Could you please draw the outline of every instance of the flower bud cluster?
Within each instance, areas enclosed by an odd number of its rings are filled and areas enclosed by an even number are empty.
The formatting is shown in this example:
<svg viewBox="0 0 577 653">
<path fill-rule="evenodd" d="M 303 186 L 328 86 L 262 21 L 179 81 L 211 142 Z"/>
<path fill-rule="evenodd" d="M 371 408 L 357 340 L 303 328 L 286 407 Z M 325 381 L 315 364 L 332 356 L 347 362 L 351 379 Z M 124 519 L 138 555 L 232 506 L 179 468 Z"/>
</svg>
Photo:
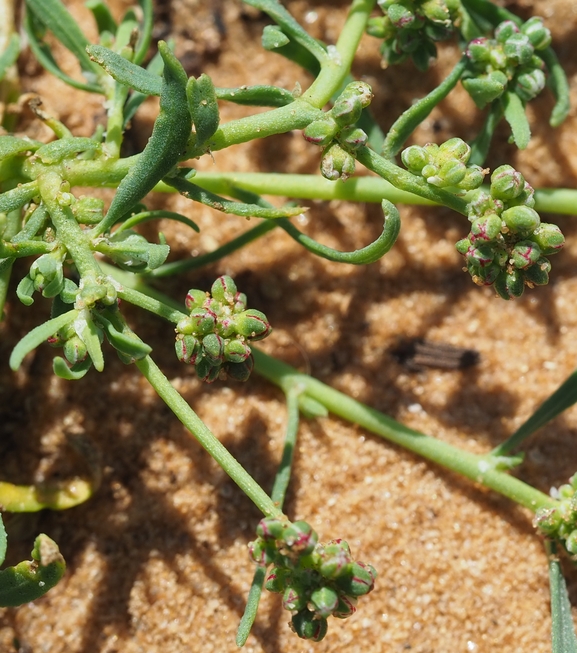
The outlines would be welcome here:
<svg viewBox="0 0 577 653">
<path fill-rule="evenodd" d="M 430 143 L 422 147 L 414 145 L 409 147 L 402 151 L 401 156 L 402 162 L 411 173 L 424 177 L 427 182 L 431 184 L 457 194 L 476 189 L 482 184 L 486 172 L 480 166 L 467 164 L 471 154 L 471 148 L 466 142 L 459 138 L 453 138 L 439 145 Z"/>
<path fill-rule="evenodd" d="M 493 285 L 500 296 L 506 300 L 521 296 L 526 286 L 544 285 L 548 283 L 551 265 L 547 257 L 560 251 L 564 244 L 564 236 L 556 225 L 541 222 L 539 215 L 533 208 L 535 203 L 533 189 L 525 180 L 522 174 L 507 164 L 496 168 L 491 177 L 490 194 L 480 190 L 474 192 L 467 207 L 472 229 L 467 237 L 456 244 L 456 249 L 465 257 L 466 267 L 477 285 Z"/>
<path fill-rule="evenodd" d="M 318 535 L 307 522 L 301 521 L 290 523 L 271 518 L 262 519 L 257 528 L 257 539 L 249 544 L 251 558 L 257 563 L 264 566 L 272 565 L 265 582 L 265 589 L 283 595 L 283 607 L 293 613 L 290 627 L 300 638 L 319 641 L 325 636 L 328 626 L 327 618 L 331 616 L 342 619 L 349 617 L 355 612 L 358 597 L 369 593 L 373 589 L 377 574 L 371 565 L 354 560 L 347 542 L 339 539 L 323 544 L 318 543 Z"/>
<path fill-rule="evenodd" d="M 247 299 L 245 293 L 240 293 L 231 277 L 225 275 L 218 278 L 212 285 L 210 294 L 196 289 L 189 290 L 185 302 L 190 315 L 178 323 L 175 348 L 178 359 L 185 363 L 193 365 L 199 378 L 210 384 L 218 378 L 230 377 L 240 381 L 247 381 L 253 367 L 253 359 L 249 342 L 263 339 L 271 333 L 271 327 L 264 313 L 254 309 L 246 309 Z"/>
<path fill-rule="evenodd" d="M 469 60 L 469 66 L 461 82 L 479 108 L 483 108 L 486 104 L 498 98 L 508 89 L 514 91 L 524 103 L 538 96 L 545 86 L 545 63 L 535 52 L 547 48 L 551 41 L 551 35 L 540 17 L 532 17 L 519 27 L 512 21 L 505 21 L 496 27 L 493 38 L 477 38 L 469 43 L 466 53 Z"/>
<path fill-rule="evenodd" d="M 572 558 L 577 560 L 577 473 L 569 479 L 569 483 L 561 486 L 552 493 L 559 501 L 558 506 L 551 508 L 542 508 L 536 511 L 533 523 L 536 529 L 546 536 L 561 541 Z"/>
<path fill-rule="evenodd" d="M 454 31 L 454 24 L 460 15 L 460 0 L 378 0 L 378 4 L 385 15 L 370 19 L 367 28 L 368 34 L 384 40 L 381 49 L 384 65 L 392 65 L 403 62 L 410 57 L 419 70 L 426 71 L 432 59 L 436 58 L 437 53 L 435 42 L 449 39 Z"/>
<path fill-rule="evenodd" d="M 371 87 L 367 83 L 360 81 L 355 81 L 347 85 L 330 110 L 324 114 L 323 118 L 310 123 L 303 133 L 305 140 L 324 148 L 321 163 L 321 172 L 324 177 L 330 180 L 340 179 L 344 181 L 355 172 L 355 160 L 352 152 L 365 145 L 368 139 L 367 134 L 361 129 L 355 126 L 364 108 L 369 105 L 373 96 Z"/>
</svg>

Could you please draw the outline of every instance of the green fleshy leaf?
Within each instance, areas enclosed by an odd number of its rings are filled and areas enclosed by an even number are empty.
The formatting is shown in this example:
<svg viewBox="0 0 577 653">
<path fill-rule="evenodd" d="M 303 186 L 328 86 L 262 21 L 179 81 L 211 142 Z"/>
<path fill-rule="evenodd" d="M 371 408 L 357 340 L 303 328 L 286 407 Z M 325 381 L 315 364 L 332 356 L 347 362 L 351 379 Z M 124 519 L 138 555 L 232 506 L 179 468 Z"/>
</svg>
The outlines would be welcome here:
<svg viewBox="0 0 577 653">
<path fill-rule="evenodd" d="M 74 137 L 72 138 L 63 138 L 41 146 L 36 151 L 37 156 L 46 164 L 54 164 L 79 153 L 97 149 L 100 144 L 90 138 L 82 137 Z"/>
<path fill-rule="evenodd" d="M 499 455 L 508 453 L 514 449 L 529 436 L 577 402 L 577 370 L 567 378 L 511 436 L 494 450 L 491 454 Z"/>
<path fill-rule="evenodd" d="M 23 154 L 36 151 L 42 144 L 41 142 L 26 138 L 20 138 L 10 135 L 0 135 L 0 162 L 20 154 Z"/>
<path fill-rule="evenodd" d="M 102 0 L 86 0 L 85 5 L 93 14 L 100 35 L 104 32 L 108 32 L 111 34 L 115 34 L 117 29 L 117 24 L 113 17 L 107 4 Z"/>
<path fill-rule="evenodd" d="M 291 223 L 285 220 L 280 221 L 280 226 L 294 239 L 314 254 L 332 261 L 360 265 L 374 263 L 390 250 L 397 238 L 400 230 L 400 216 L 395 206 L 386 200 L 382 200 L 382 205 L 384 216 L 384 224 L 382 233 L 373 243 L 361 249 L 350 252 L 341 252 L 320 244 L 313 239 L 303 234 Z"/>
<path fill-rule="evenodd" d="M 285 89 L 279 87 L 262 85 L 257 85 L 253 86 L 244 86 L 233 88 L 215 88 L 216 95 L 218 99 L 232 102 L 240 105 L 253 106 L 280 107 L 292 103 L 295 99 L 292 93 Z"/>
<path fill-rule="evenodd" d="M 183 196 L 225 213 L 246 217 L 275 218 L 292 217 L 300 214 L 306 210 L 302 207 L 287 206 L 279 209 L 275 208 L 262 207 L 256 204 L 247 204 L 227 199 L 205 190 L 185 179 L 181 177 L 165 178 L 165 182 L 180 192 Z"/>
<path fill-rule="evenodd" d="M 21 184 L 15 188 L 0 194 L 0 213 L 6 213 L 18 209 L 31 200 L 34 196 L 38 194 L 38 185 L 36 181 Z"/>
<path fill-rule="evenodd" d="M 203 74 L 197 79 L 191 77 L 188 81 L 186 88 L 186 92 L 189 110 L 196 133 L 197 143 L 200 146 L 208 141 L 214 134 L 218 128 L 220 119 L 216 93 L 211 79 L 207 74 Z"/>
<path fill-rule="evenodd" d="M 77 334 L 83 341 L 87 347 L 88 353 L 96 370 L 100 372 L 104 369 L 104 359 L 101 347 L 101 332 L 94 322 L 88 310 L 80 311 L 78 317 L 74 322 L 74 328 Z"/>
<path fill-rule="evenodd" d="M 87 51 L 93 61 L 99 65 L 111 76 L 119 83 L 134 89 L 139 92 L 147 96 L 153 95 L 160 96 L 162 88 L 162 78 L 129 61 L 120 55 L 103 46 L 97 45 L 92 45 L 87 47 Z"/>
<path fill-rule="evenodd" d="M 22 562 L 15 566 L 0 571 L 0 607 L 12 607 L 22 605 L 38 598 L 54 587 L 63 576 L 66 568 L 65 562 L 55 542 L 42 533 L 36 538 L 32 555 L 33 560 Z"/>
<path fill-rule="evenodd" d="M 9 363 L 12 370 L 17 370 L 26 355 L 56 333 L 60 329 L 74 321 L 79 316 L 79 311 L 74 309 L 45 322 L 32 330 L 18 342 L 11 354 Z"/>
<path fill-rule="evenodd" d="M 145 211 L 136 214 L 125 220 L 115 232 L 116 233 L 129 229 L 137 225 L 151 220 L 162 219 L 170 219 L 185 224 L 198 233 L 200 230 L 198 225 L 188 218 L 178 213 L 161 209 L 159 210 Z"/>
<path fill-rule="evenodd" d="M 54 35 L 78 60 L 83 71 L 93 76 L 96 70 L 85 50 L 89 42 L 77 23 L 60 0 L 26 0 L 27 7 L 42 24 L 51 31 Z"/>
<path fill-rule="evenodd" d="M 88 371 L 92 366 L 92 361 L 89 356 L 83 361 L 71 366 L 61 356 L 56 356 L 53 361 L 53 371 L 55 375 L 66 380 L 78 380 L 84 377 Z"/>
<path fill-rule="evenodd" d="M 502 99 L 504 111 L 504 116 L 511 128 L 513 140 L 516 145 L 519 149 L 526 149 L 530 140 L 531 133 L 528 121 L 526 116 L 524 104 L 517 94 L 511 91 L 506 91 Z"/>
<path fill-rule="evenodd" d="M 556 555 L 556 548 L 554 542 L 547 542 L 547 548 L 551 599 L 552 633 L 552 653 L 577 653 L 577 638 L 575 634 L 570 602 L 566 585 L 559 560 Z"/>
<path fill-rule="evenodd" d="M 8 70 L 16 61 L 20 52 L 20 37 L 14 32 L 10 37 L 7 48 L 0 56 L 0 81 L 4 78 Z"/>
</svg>

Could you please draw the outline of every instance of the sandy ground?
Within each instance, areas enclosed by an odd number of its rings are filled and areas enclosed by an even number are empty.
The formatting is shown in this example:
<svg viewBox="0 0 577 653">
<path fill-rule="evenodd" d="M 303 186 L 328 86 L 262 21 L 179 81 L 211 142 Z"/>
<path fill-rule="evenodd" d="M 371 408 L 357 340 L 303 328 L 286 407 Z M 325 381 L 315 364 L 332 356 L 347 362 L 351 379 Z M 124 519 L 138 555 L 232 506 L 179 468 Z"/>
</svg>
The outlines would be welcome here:
<svg viewBox="0 0 577 653">
<path fill-rule="evenodd" d="M 7 358 L 16 341 L 35 324 L 31 311 L 11 299 L 0 333 L 0 432 L 1 478 L 22 484 L 67 476 L 84 469 L 65 442 L 73 434 L 90 443 L 103 478 L 100 489 L 88 503 L 67 512 L 12 516 L 8 523 L 10 564 L 27 556 L 34 535 L 43 530 L 59 543 L 69 566 L 64 582 L 36 603 L 0 612 L 0 652 L 130 653 L 231 651 L 253 572 L 246 547 L 260 514 L 187 433 L 138 374 L 109 354 L 105 371 L 73 384 L 51 377 L 52 349 L 42 346 L 16 375 L 8 371 Z M 412 427 L 470 451 L 485 452 L 507 437 L 574 368 L 577 357 L 577 282 L 573 273 L 577 252 L 577 230 L 572 216 L 557 219 L 567 236 L 567 248 L 555 259 L 551 284 L 509 304 L 473 285 L 452 245 L 467 232 L 467 221 L 448 210 L 402 207 L 403 229 L 397 245 L 384 259 L 363 269 L 333 264 L 307 254 L 283 233 L 273 233 L 216 265 L 165 283 L 164 291 L 181 299 L 189 287 L 207 288 L 217 275 L 231 273 L 254 307 L 265 310 L 275 329 L 264 349 Z M 290 631 L 278 596 L 265 596 L 246 650 L 251 653 L 295 652 L 538 653 L 549 651 L 550 612 L 546 556 L 527 511 L 338 419 L 303 420 L 287 507 L 290 517 L 308 519 L 324 539 L 346 538 L 358 557 L 379 570 L 378 586 L 351 620 L 331 623 L 326 639 L 318 645 L 298 640 Z M 270 489 L 282 446 L 286 413 L 281 393 L 256 376 L 246 385 L 222 383 L 204 387 L 173 356 L 173 327 L 127 306 L 129 319 L 169 378 L 220 439 L 266 489 Z M 157 38 L 173 35 L 188 74 L 210 73 L 218 86 L 271 82 L 290 89 L 311 81 L 298 68 L 259 48 L 263 17 L 233 1 L 177 0 L 158 4 Z M 522 154 L 506 143 L 507 129 L 500 129 L 488 163 L 492 168 L 505 162 L 518 166 L 534 186 L 575 186 L 577 179 L 576 113 L 556 132 L 547 125 L 553 99 L 545 92 L 529 109 L 534 138 Z M 428 76 L 417 74 L 410 63 L 385 72 L 380 68 L 376 40 L 365 39 L 354 71 L 374 85 L 374 110 L 385 130 L 405 107 L 440 81 L 455 58 L 455 48 L 448 46 Z M 563 482 L 577 469 L 577 413 L 573 408 L 537 434 L 523 446 L 527 456 L 517 475 L 544 491 Z M 218 153 L 198 163 L 203 170 L 315 172 L 319 153 L 295 133 Z M 314 202 L 299 227 L 327 244 L 344 249 L 358 248 L 376 237 L 382 220 L 377 206 Z M 198 236 L 181 225 L 161 224 L 176 257 L 206 252 L 247 228 L 241 219 L 223 216 L 180 199 L 155 196 L 150 206 L 169 206 L 190 216 L 202 227 Z M 41 94 L 47 108 L 80 135 L 89 135 L 103 114 L 96 97 L 78 96 L 27 60 L 21 66 L 23 88 Z M 410 372 L 389 354 L 402 335 L 477 349 L 481 363 L 467 370 Z M 577 99 L 576 5 L 569 0 L 520 1 L 509 5 L 525 16 L 544 15 Z M 415 134 L 415 142 L 440 141 L 452 136 L 472 137 L 481 119 L 462 90 L 455 91 Z M 318 38 L 335 42 L 348 3 L 291 1 L 287 4 Z M 136 123 L 133 141 L 146 142 L 154 105 Z M 223 121 L 245 114 L 247 109 L 222 106 Z M 577 601 L 577 575 L 567 566 L 572 602 Z M 82 18 L 88 14 L 77 2 L 66 2 Z M 48 315 L 48 303 L 37 299 L 37 306 Z"/>
</svg>

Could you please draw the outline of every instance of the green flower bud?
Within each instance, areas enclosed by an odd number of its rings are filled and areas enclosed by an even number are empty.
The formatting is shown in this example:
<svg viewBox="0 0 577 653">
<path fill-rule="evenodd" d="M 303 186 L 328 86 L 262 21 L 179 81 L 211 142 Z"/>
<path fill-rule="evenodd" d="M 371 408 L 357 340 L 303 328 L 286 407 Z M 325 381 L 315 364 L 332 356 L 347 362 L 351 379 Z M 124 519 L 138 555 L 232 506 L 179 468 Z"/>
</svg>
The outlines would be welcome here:
<svg viewBox="0 0 577 653">
<path fill-rule="evenodd" d="M 90 196 L 83 196 L 78 198 L 72 209 L 74 215 L 78 223 L 88 225 L 93 225 L 98 223 L 103 219 L 104 209 L 104 200 Z"/>
<path fill-rule="evenodd" d="M 266 540 L 273 540 L 280 539 L 285 528 L 285 523 L 275 518 L 264 518 L 258 523 L 256 530 L 257 535 Z"/>
<path fill-rule="evenodd" d="M 541 223 L 540 225 L 533 233 L 530 237 L 530 240 L 534 241 L 540 248 L 545 256 L 548 256 L 556 253 L 562 249 L 566 240 L 560 229 L 557 225 L 548 223 Z"/>
<path fill-rule="evenodd" d="M 341 132 L 339 139 L 340 142 L 352 150 L 356 150 L 360 147 L 365 146 L 368 140 L 368 136 L 362 129 L 350 126 L 344 128 Z"/>
<path fill-rule="evenodd" d="M 71 365 L 74 365 L 85 360 L 88 355 L 88 351 L 86 345 L 78 335 L 74 335 L 63 344 L 63 352 L 66 359 Z"/>
<path fill-rule="evenodd" d="M 508 68 L 510 68 L 512 64 L 508 64 L 506 55 L 504 53 L 502 45 L 492 48 L 490 54 L 490 60 L 488 66 L 488 70 L 503 72 L 509 73 Z"/>
<path fill-rule="evenodd" d="M 495 282 L 502 270 L 502 266 L 496 261 L 494 261 L 484 267 L 477 267 L 470 262 L 467 267 L 474 283 L 480 286 L 490 286 Z"/>
<path fill-rule="evenodd" d="M 541 250 L 537 244 L 530 240 L 524 240 L 516 243 L 511 252 L 511 260 L 513 265 L 518 269 L 524 269 L 532 265 L 538 261 L 541 256 Z"/>
<path fill-rule="evenodd" d="M 451 138 L 440 145 L 437 157 L 437 162 L 447 161 L 455 159 L 464 164 L 468 162 L 471 152 L 471 148 L 466 142 L 459 138 Z"/>
<path fill-rule="evenodd" d="M 188 365 L 195 365 L 197 357 L 200 350 L 200 343 L 194 336 L 178 335 L 174 344 L 174 348 L 176 352 L 176 356 L 181 363 L 185 363 Z"/>
<path fill-rule="evenodd" d="M 68 304 L 73 304 L 76 300 L 77 295 L 79 291 L 79 287 L 75 282 L 70 279 L 64 279 L 63 287 L 61 291 L 59 296 L 63 303 Z"/>
<path fill-rule="evenodd" d="M 488 38 L 476 38 L 469 43 L 466 51 L 466 55 L 473 64 L 486 64 L 489 60 L 492 47 Z"/>
<path fill-rule="evenodd" d="M 481 75 L 477 77 L 463 78 L 462 85 L 469 94 L 479 109 L 483 109 L 488 104 L 502 95 L 508 83 L 508 77 L 498 69 L 489 74 Z"/>
<path fill-rule="evenodd" d="M 475 268 L 488 266 L 495 258 L 495 249 L 488 244 L 472 244 L 465 254 L 465 258 L 468 265 L 472 265 Z"/>
<path fill-rule="evenodd" d="M 398 29 L 404 29 L 411 28 L 416 19 L 415 13 L 401 3 L 395 3 L 388 8 L 387 14 L 393 25 Z"/>
<path fill-rule="evenodd" d="M 521 72 L 515 76 L 513 90 L 524 102 L 528 102 L 533 99 L 545 88 L 546 82 L 545 74 L 541 69 L 533 68 L 525 72 Z"/>
<path fill-rule="evenodd" d="M 248 544 L 250 558 L 259 565 L 266 566 L 274 562 L 276 550 L 274 542 L 265 542 L 262 538 L 258 538 Z"/>
<path fill-rule="evenodd" d="M 217 322 L 217 317 L 215 313 L 209 309 L 203 308 L 196 308 L 191 311 L 188 321 L 190 325 L 190 331 L 182 331 L 184 333 L 191 333 L 198 336 L 204 336 L 210 333 L 214 332 Z M 181 331 L 179 323 L 176 328 Z"/>
<path fill-rule="evenodd" d="M 537 50 L 541 50 L 547 48 L 551 43 L 551 33 L 549 29 L 544 26 L 542 17 L 532 17 L 521 26 L 521 32 L 526 35 L 533 46 Z"/>
<path fill-rule="evenodd" d="M 534 264 L 524 270 L 525 279 L 528 284 L 537 285 L 539 286 L 548 284 L 549 280 L 549 273 L 551 269 L 551 262 L 546 258 L 542 257 Z"/>
<path fill-rule="evenodd" d="M 523 272 L 516 270 L 510 271 L 503 271 L 497 278 L 494 285 L 497 292 L 503 299 L 508 300 L 512 298 L 520 297 L 524 291 L 524 279 Z"/>
<path fill-rule="evenodd" d="M 467 170 L 465 164 L 457 160 L 450 160 L 443 164 L 439 170 L 438 175 L 427 178 L 427 182 L 434 185 L 442 188 L 454 186 L 458 186 L 465 177 Z"/>
<path fill-rule="evenodd" d="M 430 162 L 426 165 L 425 165 L 421 171 L 421 175 L 428 181 L 431 179 L 435 179 L 439 173 L 439 166 L 432 162 Z"/>
<path fill-rule="evenodd" d="M 347 84 L 342 94 L 348 95 L 352 95 L 358 98 L 362 108 L 368 107 L 372 101 L 373 95 L 371 86 L 367 83 L 362 81 L 355 81 Z"/>
<path fill-rule="evenodd" d="M 349 596 L 341 594 L 336 608 L 333 612 L 333 616 L 337 618 L 343 619 L 349 617 L 356 612 L 356 607 L 358 600 L 356 597 Z"/>
<path fill-rule="evenodd" d="M 512 21 L 508 20 L 501 23 L 495 28 L 494 34 L 495 38 L 499 43 L 503 44 L 515 35 L 519 33 L 519 29 L 516 24 Z"/>
<path fill-rule="evenodd" d="M 246 309 L 247 303 L 247 297 L 245 293 L 237 292 L 234 299 L 233 309 L 233 313 L 240 313 Z"/>
<path fill-rule="evenodd" d="M 327 619 L 318 617 L 307 609 L 303 609 L 293 616 L 290 625 L 292 630 L 301 638 L 317 642 L 322 640 L 325 636 L 328 629 Z"/>
<path fill-rule="evenodd" d="M 291 611 L 298 610 L 302 610 L 307 604 L 309 594 L 304 584 L 293 581 L 284 591 L 282 604 L 284 609 Z"/>
<path fill-rule="evenodd" d="M 232 339 L 234 340 L 227 341 L 224 346 L 224 359 L 232 363 L 243 363 L 251 354 L 251 349 L 247 344 L 237 339 Z"/>
<path fill-rule="evenodd" d="M 203 354 L 213 366 L 220 364 L 224 361 L 224 340 L 218 335 L 214 333 L 209 333 L 202 339 L 202 348 Z"/>
<path fill-rule="evenodd" d="M 366 31 L 369 35 L 383 40 L 392 37 L 395 31 L 395 30 L 388 16 L 379 16 L 370 18 L 367 23 Z"/>
<path fill-rule="evenodd" d="M 333 143 L 327 147 L 323 154 L 321 161 L 321 174 L 327 179 L 335 181 L 339 179 L 344 181 L 355 172 L 355 160 L 353 156 L 347 152 L 337 143 Z"/>
<path fill-rule="evenodd" d="M 451 16 L 448 8 L 444 0 L 425 0 L 421 5 L 420 10 L 422 11 L 426 18 L 435 23 L 441 23 L 447 25 L 451 25 Z"/>
<path fill-rule="evenodd" d="M 248 339 L 256 341 L 266 338 L 272 331 L 271 327 L 265 315 L 260 311 L 253 309 L 248 309 L 234 316 L 233 319 L 236 330 L 238 334 L 243 336 Z"/>
<path fill-rule="evenodd" d="M 502 165 L 495 169 L 491 176 L 491 184 L 490 191 L 492 197 L 504 201 L 510 200 L 519 196 L 524 189 L 525 180 L 522 174 L 509 165 Z"/>
<path fill-rule="evenodd" d="M 120 232 L 116 232 L 108 238 L 102 238 L 97 240 L 94 245 L 94 249 L 106 255 L 120 267 L 134 272 L 147 271 L 154 269 L 163 264 L 168 256 L 170 249 L 168 245 L 150 243 L 141 235 L 128 229 Z"/>
<path fill-rule="evenodd" d="M 494 199 L 484 191 L 479 189 L 471 194 L 471 198 L 469 203 L 467 206 L 467 214 L 470 221 L 489 213 L 495 213 L 500 214 L 503 208 L 503 203 L 499 200 Z"/>
<path fill-rule="evenodd" d="M 525 34 L 519 33 L 510 36 L 503 45 L 503 50 L 507 59 L 517 65 L 528 65 L 533 56 L 534 49 L 529 39 Z"/>
<path fill-rule="evenodd" d="M 221 369 L 220 363 L 214 364 L 207 356 L 199 355 L 195 363 L 195 372 L 200 380 L 206 383 L 212 383 L 218 379 Z M 204 354 L 204 351 L 201 347 L 201 353 Z"/>
<path fill-rule="evenodd" d="M 320 565 L 318 569 L 319 573 L 325 578 L 330 579 L 336 578 L 346 572 L 349 564 L 353 561 L 348 544 L 342 540 L 335 540 L 325 545 L 320 551 Z"/>
<path fill-rule="evenodd" d="M 430 159 L 428 152 L 422 147 L 413 145 L 404 149 L 401 153 L 401 160 L 407 169 L 414 174 L 420 174 L 423 168 L 429 163 Z"/>
<path fill-rule="evenodd" d="M 328 145 L 334 138 L 338 130 L 338 126 L 334 119 L 329 114 L 327 117 L 310 123 L 305 129 L 303 133 L 305 140 L 316 145 L 324 147 Z"/>
<path fill-rule="evenodd" d="M 459 182 L 458 187 L 464 191 L 470 191 L 478 188 L 482 185 L 486 173 L 484 169 L 477 165 L 467 166 L 465 175 L 461 182 Z"/>
<path fill-rule="evenodd" d="M 339 596 L 335 590 L 329 587 L 322 587 L 315 590 L 311 593 L 310 600 L 307 606 L 309 609 L 315 612 L 317 616 L 324 618 L 329 617 L 338 606 Z"/>
<path fill-rule="evenodd" d="M 360 562 L 353 562 L 345 574 L 339 577 L 336 581 L 339 588 L 347 595 L 357 597 L 367 594 L 373 590 L 375 581 L 377 576 L 376 570 L 371 565 Z"/>
<path fill-rule="evenodd" d="M 538 213 L 533 209 L 527 206 L 514 206 L 514 207 L 504 210 L 501 215 L 502 220 L 510 231 L 515 234 L 526 235 L 532 234 L 540 225 L 540 218 Z"/>
<path fill-rule="evenodd" d="M 533 209 L 535 205 L 534 192 L 533 188 L 526 180 L 522 191 L 516 198 L 509 200 L 505 203 L 506 208 L 511 208 L 514 206 L 519 206 L 523 205 Z"/>
<path fill-rule="evenodd" d="M 577 530 L 573 530 L 565 540 L 565 546 L 568 552 L 573 555 L 577 554 Z"/>
<path fill-rule="evenodd" d="M 296 521 L 287 526 L 283 532 L 282 539 L 290 551 L 302 554 L 307 554 L 313 551 L 318 541 L 318 535 L 314 529 L 305 521 Z"/>
<path fill-rule="evenodd" d="M 355 95 L 350 95 L 346 96 L 343 92 L 335 102 L 329 114 L 336 122 L 339 127 L 343 127 L 348 125 L 352 125 L 357 122 L 360 117 L 363 108 L 360 99 Z"/>
<path fill-rule="evenodd" d="M 459 241 L 455 244 L 455 247 L 460 254 L 465 255 L 471 246 L 471 241 L 468 237 Z"/>
<path fill-rule="evenodd" d="M 185 300 L 185 304 L 186 308 L 190 311 L 196 308 L 202 307 L 204 303 L 207 298 L 206 292 L 196 289 L 190 289 L 187 294 Z"/>
<path fill-rule="evenodd" d="M 490 213 L 475 219 L 471 222 L 471 243 L 479 244 L 484 241 L 487 242 L 495 241 L 498 237 L 500 235 L 502 223 L 501 218 L 495 213 Z"/>
<path fill-rule="evenodd" d="M 234 304 L 234 299 L 238 291 L 235 282 L 226 274 L 220 277 L 211 285 L 210 293 L 216 300 L 225 304 Z"/>
<path fill-rule="evenodd" d="M 246 360 L 240 363 L 228 362 L 224 363 L 223 369 L 227 376 L 237 381 L 244 382 L 249 378 L 254 366 L 253 356 L 251 354 Z"/>
<path fill-rule="evenodd" d="M 266 578 L 264 586 L 266 590 L 275 593 L 284 593 L 287 588 L 287 585 L 290 577 L 290 573 L 288 570 L 281 567 L 273 567 Z"/>
</svg>

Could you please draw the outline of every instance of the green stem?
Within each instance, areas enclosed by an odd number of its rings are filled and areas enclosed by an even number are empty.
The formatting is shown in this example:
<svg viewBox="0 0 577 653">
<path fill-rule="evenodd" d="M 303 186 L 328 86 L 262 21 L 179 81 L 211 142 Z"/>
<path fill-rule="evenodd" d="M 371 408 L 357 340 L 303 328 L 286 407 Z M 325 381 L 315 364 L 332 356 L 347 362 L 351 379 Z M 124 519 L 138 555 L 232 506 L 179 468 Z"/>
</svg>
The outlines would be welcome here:
<svg viewBox="0 0 577 653">
<path fill-rule="evenodd" d="M 410 135 L 425 119 L 437 104 L 441 102 L 457 84 L 466 68 L 468 60 L 468 56 L 463 56 L 445 80 L 437 87 L 427 95 L 415 103 L 396 120 L 386 136 L 382 151 L 384 157 L 392 159 L 397 155 Z"/>
<path fill-rule="evenodd" d="M 306 199 L 332 200 L 337 199 L 364 202 L 381 202 L 384 197 L 395 203 L 430 205 L 436 203 L 411 193 L 400 190 L 384 179 L 377 177 L 352 177 L 345 182 L 328 180 L 318 175 L 307 175 L 272 173 L 203 173 L 196 174 L 194 181 L 198 186 L 219 194 L 229 194 L 231 186 L 263 195 L 274 195 Z"/>
<path fill-rule="evenodd" d="M 361 38 L 364 33 L 367 21 L 375 4 L 375 0 L 354 0 L 352 4 L 344 26 L 328 60 L 321 64 L 321 71 L 315 81 L 303 95 L 302 99 L 321 109 L 342 85 L 349 72 Z"/>
<path fill-rule="evenodd" d="M 81 277 L 92 275 L 99 276 L 101 271 L 90 248 L 85 234 L 79 225 L 69 207 L 64 205 L 58 200 L 63 180 L 57 172 L 47 172 L 38 178 L 38 183 L 41 197 L 45 203 L 57 233 L 59 242 L 65 246 L 70 256 L 73 260 Z"/>
<path fill-rule="evenodd" d="M 296 386 L 302 388 L 306 394 L 323 404 L 329 411 L 429 460 L 460 474 L 501 494 L 534 511 L 542 507 L 554 507 L 559 503 L 545 494 L 508 474 L 492 468 L 486 457 L 470 453 L 404 426 L 391 418 L 363 404 L 307 375 L 300 373 L 293 368 L 257 350 L 253 350 L 255 362 L 255 371 L 280 387 L 286 392 L 292 387 Z"/>
<path fill-rule="evenodd" d="M 214 152 L 238 144 L 251 141 L 255 139 L 288 132 L 297 129 L 303 129 L 315 120 L 323 117 L 323 112 L 301 98 L 290 104 L 262 113 L 231 121 L 220 126 L 213 136 L 200 149 L 194 148 L 186 154 L 187 158 L 194 158 L 200 156 L 206 152 L 207 148 Z"/>
<path fill-rule="evenodd" d="M 418 177 L 394 164 L 366 147 L 361 147 L 355 154 L 357 160 L 365 166 L 397 187 L 451 208 L 460 213 L 466 215 L 466 200 L 428 184 L 422 177 Z"/>
<path fill-rule="evenodd" d="M 228 451 L 196 414 L 180 394 L 175 390 L 166 377 L 150 357 L 146 357 L 135 362 L 135 364 L 161 398 L 181 422 L 191 433 L 201 445 L 261 511 L 265 516 L 285 520 L 284 514 L 266 493 L 246 471 L 242 466 Z"/>
</svg>

